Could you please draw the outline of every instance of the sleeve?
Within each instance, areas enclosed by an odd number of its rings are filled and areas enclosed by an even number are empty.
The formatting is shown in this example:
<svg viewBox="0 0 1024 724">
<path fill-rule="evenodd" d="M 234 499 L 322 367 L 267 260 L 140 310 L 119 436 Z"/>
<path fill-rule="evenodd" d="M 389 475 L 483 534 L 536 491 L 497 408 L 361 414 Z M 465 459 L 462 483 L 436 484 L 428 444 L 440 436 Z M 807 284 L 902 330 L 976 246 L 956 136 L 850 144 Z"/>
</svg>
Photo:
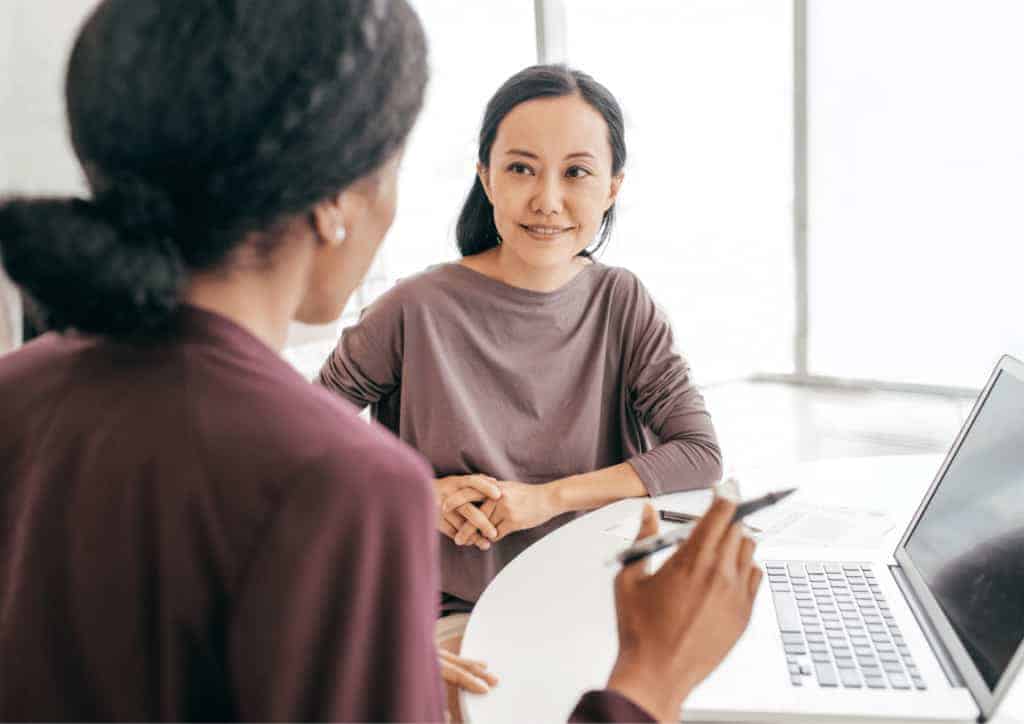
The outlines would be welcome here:
<svg viewBox="0 0 1024 724">
<path fill-rule="evenodd" d="M 443 721 L 443 691 L 433 634 L 439 591 L 437 538 L 431 523 L 434 502 L 428 486 L 428 467 L 409 453 L 388 449 L 386 455 L 368 449 L 341 463 L 321 464 L 292 480 L 243 572 L 228 620 L 227 650 L 232 684 L 242 721 Z"/>
<path fill-rule="evenodd" d="M 344 330 L 334 350 L 323 365 L 316 382 L 326 388 L 337 393 L 360 409 L 379 401 L 393 392 L 400 385 L 403 354 L 403 307 L 396 288 L 383 295 L 363 311 L 358 322 Z"/>
<path fill-rule="evenodd" d="M 603 722 L 652 722 L 657 721 L 648 712 L 620 693 L 610 690 L 588 691 L 583 696 L 570 716 L 569 722 L 590 722 L 594 723 Z"/>
<path fill-rule="evenodd" d="M 722 476 L 722 456 L 715 431 L 703 397 L 692 382 L 688 362 L 675 350 L 670 322 L 639 281 L 632 276 L 631 302 L 625 306 L 625 381 L 628 386 L 628 395 L 638 420 L 658 437 L 659 445 L 629 460 L 651 495 L 655 495 L 710 486 Z"/>
</svg>

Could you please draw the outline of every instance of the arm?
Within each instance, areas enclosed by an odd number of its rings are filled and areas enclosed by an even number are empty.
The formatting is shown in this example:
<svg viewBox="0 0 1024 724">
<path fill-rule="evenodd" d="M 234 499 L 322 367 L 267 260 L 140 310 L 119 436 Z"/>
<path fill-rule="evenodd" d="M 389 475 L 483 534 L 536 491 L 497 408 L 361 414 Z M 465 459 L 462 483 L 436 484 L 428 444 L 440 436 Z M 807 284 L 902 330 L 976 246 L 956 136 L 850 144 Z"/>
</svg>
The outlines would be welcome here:
<svg viewBox="0 0 1024 724">
<path fill-rule="evenodd" d="M 324 364 L 315 382 L 338 394 L 360 409 L 377 402 L 393 392 L 400 383 L 402 362 L 403 339 L 402 308 L 396 294 L 392 292 L 384 295 L 366 309 L 356 324 L 345 329 L 335 348 Z"/>
<path fill-rule="evenodd" d="M 228 667 L 240 720 L 443 721 L 443 702 L 438 657 L 433 636 L 439 586 L 433 499 L 428 485 L 429 471 L 404 453 L 387 458 L 367 448 L 367 455 L 333 456 L 289 479 L 254 553 L 249 558 L 231 606 L 226 611 Z"/>
<path fill-rule="evenodd" d="M 702 396 L 693 384 L 688 364 L 675 349 L 671 325 L 638 280 L 633 277 L 624 331 L 624 379 L 637 419 L 657 436 L 659 445 L 628 460 L 643 482 L 648 494 L 655 495 L 711 486 L 722 476 L 722 457 L 716 434 Z"/>
</svg>

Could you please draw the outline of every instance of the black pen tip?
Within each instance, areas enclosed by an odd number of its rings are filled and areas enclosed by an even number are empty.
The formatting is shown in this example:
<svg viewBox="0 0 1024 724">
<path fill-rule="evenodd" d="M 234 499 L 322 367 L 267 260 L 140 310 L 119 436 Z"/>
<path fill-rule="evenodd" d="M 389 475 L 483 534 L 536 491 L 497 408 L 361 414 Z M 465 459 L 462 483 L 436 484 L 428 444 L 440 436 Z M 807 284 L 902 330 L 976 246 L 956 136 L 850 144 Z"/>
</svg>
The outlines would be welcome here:
<svg viewBox="0 0 1024 724">
<path fill-rule="evenodd" d="M 780 491 L 776 494 L 776 499 L 780 500 L 790 495 L 795 492 L 796 492 L 797 488 L 793 488 L 787 489 Z"/>
</svg>

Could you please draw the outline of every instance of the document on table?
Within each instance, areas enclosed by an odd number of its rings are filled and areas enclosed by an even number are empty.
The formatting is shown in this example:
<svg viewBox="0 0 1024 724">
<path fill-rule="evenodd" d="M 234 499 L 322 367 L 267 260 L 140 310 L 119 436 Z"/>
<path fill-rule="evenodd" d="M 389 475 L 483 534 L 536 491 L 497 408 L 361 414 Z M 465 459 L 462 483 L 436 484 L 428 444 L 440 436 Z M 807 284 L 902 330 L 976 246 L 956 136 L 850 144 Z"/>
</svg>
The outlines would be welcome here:
<svg viewBox="0 0 1024 724">
<path fill-rule="evenodd" d="M 763 531 L 758 537 L 761 541 L 788 545 L 826 547 L 869 547 L 879 545 L 894 526 L 892 519 L 882 511 L 792 501 L 756 513 L 746 518 L 750 523 Z M 629 541 L 633 540 L 639 527 L 639 514 L 627 517 L 604 529 L 604 533 Z M 666 528 L 675 524 L 660 522 L 661 527 Z"/>
<path fill-rule="evenodd" d="M 797 545 L 812 545 L 822 547 L 872 547 L 880 544 L 895 525 L 893 520 L 884 512 L 868 509 L 808 503 L 793 500 L 792 503 L 765 510 L 750 516 L 751 522 L 764 530 L 763 540 L 776 544 Z"/>
</svg>

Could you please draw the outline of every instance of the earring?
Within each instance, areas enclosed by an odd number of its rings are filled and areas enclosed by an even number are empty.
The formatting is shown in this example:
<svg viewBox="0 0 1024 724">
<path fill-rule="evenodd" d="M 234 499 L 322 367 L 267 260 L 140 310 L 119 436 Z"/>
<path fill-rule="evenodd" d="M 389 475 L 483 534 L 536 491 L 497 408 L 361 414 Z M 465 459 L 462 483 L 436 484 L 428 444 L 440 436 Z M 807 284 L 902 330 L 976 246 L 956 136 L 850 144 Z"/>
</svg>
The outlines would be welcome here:
<svg viewBox="0 0 1024 724">
<path fill-rule="evenodd" d="M 339 226 L 335 233 L 335 239 L 339 242 L 345 241 L 347 234 L 346 229 L 342 226 Z"/>
</svg>

